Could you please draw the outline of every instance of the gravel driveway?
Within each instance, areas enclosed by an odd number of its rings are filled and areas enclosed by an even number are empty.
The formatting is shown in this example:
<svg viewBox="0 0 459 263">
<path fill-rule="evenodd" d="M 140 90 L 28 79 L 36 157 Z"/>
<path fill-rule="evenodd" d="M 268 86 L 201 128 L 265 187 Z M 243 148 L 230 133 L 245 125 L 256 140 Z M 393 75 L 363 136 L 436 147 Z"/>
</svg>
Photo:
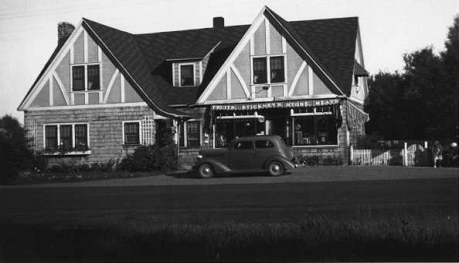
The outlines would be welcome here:
<svg viewBox="0 0 459 263">
<path fill-rule="evenodd" d="M 329 166 L 327 167 L 299 167 L 290 174 L 278 177 L 272 177 L 261 175 L 244 175 L 229 177 L 219 177 L 207 179 L 202 179 L 196 178 L 190 171 L 180 171 L 168 174 L 126 179 L 111 179 L 96 181 L 90 181 L 66 183 L 54 183 L 19 186 L 7 186 L 10 187 L 98 187 L 141 186 L 161 186 L 184 185 L 213 185 L 236 184 L 258 184 L 289 183 L 296 182 L 300 183 L 313 182 L 349 181 L 366 180 L 390 180 L 413 179 L 440 178 L 459 178 L 459 169 L 455 168 L 441 168 L 419 167 L 383 167 L 349 166 Z"/>
</svg>

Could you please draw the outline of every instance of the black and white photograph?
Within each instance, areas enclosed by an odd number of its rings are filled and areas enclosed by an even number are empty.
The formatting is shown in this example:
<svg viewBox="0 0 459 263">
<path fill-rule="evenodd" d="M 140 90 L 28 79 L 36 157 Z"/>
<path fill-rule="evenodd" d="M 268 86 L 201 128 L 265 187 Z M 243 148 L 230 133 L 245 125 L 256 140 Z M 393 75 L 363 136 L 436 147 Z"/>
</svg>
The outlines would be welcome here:
<svg viewBox="0 0 459 263">
<path fill-rule="evenodd" d="M 0 83 L 0 262 L 459 262 L 459 0 L 195 0 L 1 0 L 0 9 Z"/>
</svg>

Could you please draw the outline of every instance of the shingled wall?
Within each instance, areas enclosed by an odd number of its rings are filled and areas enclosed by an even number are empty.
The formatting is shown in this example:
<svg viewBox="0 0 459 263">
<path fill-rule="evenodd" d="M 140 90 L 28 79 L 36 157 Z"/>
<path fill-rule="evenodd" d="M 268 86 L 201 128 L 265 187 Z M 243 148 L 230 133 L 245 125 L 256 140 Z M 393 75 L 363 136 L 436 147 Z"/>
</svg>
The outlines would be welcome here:
<svg viewBox="0 0 459 263">
<path fill-rule="evenodd" d="M 49 156 L 50 164 L 64 162 L 86 163 L 105 162 L 111 160 L 119 160 L 127 154 L 133 152 L 135 146 L 123 145 L 123 134 L 122 129 L 123 121 L 132 121 L 141 120 L 145 117 L 154 118 L 154 112 L 147 106 L 135 106 L 131 107 L 114 107 L 87 109 L 74 109 L 70 110 L 34 111 L 25 112 L 25 127 L 31 140 L 31 145 L 35 151 L 40 151 L 44 150 L 44 124 L 75 123 L 89 123 L 89 136 L 90 154 L 69 156 L 64 155 L 56 156 Z"/>
</svg>

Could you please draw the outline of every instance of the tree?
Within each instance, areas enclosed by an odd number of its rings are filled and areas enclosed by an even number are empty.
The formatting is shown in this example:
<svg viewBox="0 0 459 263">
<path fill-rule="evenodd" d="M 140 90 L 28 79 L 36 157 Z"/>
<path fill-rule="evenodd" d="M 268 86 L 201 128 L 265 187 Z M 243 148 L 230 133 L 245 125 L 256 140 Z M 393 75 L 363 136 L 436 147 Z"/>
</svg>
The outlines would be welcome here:
<svg viewBox="0 0 459 263">
<path fill-rule="evenodd" d="M 16 178 L 20 171 L 31 167 L 33 158 L 33 153 L 29 150 L 26 135 L 26 131 L 15 118 L 8 115 L 3 116 L 0 120 L 0 183 L 5 184 L 11 182 Z"/>
<path fill-rule="evenodd" d="M 459 15 L 455 17 L 453 26 L 450 27 L 445 44 L 445 51 L 441 52 L 441 56 L 444 64 L 445 76 L 445 82 L 447 93 L 451 96 L 452 106 L 451 127 L 452 125 L 451 136 L 450 134 L 451 139 L 457 142 L 459 140 L 458 136 L 459 130 L 459 64 Z"/>
<path fill-rule="evenodd" d="M 398 137 L 399 130 L 403 127 L 399 126 L 400 121 L 393 121 L 398 117 L 396 107 L 397 101 L 401 94 L 403 83 L 403 77 L 397 72 L 393 74 L 389 73 L 380 72 L 377 74 L 369 78 L 369 86 L 370 90 L 369 95 L 365 103 L 365 111 L 370 114 L 370 121 L 367 125 L 366 129 L 367 133 L 386 138 L 393 138 Z"/>
<path fill-rule="evenodd" d="M 403 56 L 405 65 L 403 74 L 380 73 L 371 77 L 369 82 L 370 92 L 365 104 L 365 109 L 370 115 L 370 121 L 366 128 L 369 133 L 379 135 L 387 139 L 420 139 L 448 141 L 457 140 L 458 129 L 459 81 L 459 15 L 449 31 L 448 38 L 445 44 L 446 50 L 439 55 L 435 54 L 430 46 Z"/>
</svg>

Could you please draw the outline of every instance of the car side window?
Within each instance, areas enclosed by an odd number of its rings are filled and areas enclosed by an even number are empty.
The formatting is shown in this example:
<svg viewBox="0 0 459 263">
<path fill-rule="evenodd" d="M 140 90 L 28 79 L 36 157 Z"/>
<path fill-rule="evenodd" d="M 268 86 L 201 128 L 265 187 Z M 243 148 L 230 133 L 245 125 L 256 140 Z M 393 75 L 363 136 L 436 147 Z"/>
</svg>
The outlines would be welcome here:
<svg viewBox="0 0 459 263">
<path fill-rule="evenodd" d="M 234 149 L 240 150 L 245 149 L 252 149 L 252 142 L 250 141 L 240 141 L 235 144 Z"/>
<path fill-rule="evenodd" d="M 273 148 L 274 146 L 274 145 L 271 141 L 267 140 L 257 140 L 255 143 L 255 147 L 258 148 Z"/>
</svg>

